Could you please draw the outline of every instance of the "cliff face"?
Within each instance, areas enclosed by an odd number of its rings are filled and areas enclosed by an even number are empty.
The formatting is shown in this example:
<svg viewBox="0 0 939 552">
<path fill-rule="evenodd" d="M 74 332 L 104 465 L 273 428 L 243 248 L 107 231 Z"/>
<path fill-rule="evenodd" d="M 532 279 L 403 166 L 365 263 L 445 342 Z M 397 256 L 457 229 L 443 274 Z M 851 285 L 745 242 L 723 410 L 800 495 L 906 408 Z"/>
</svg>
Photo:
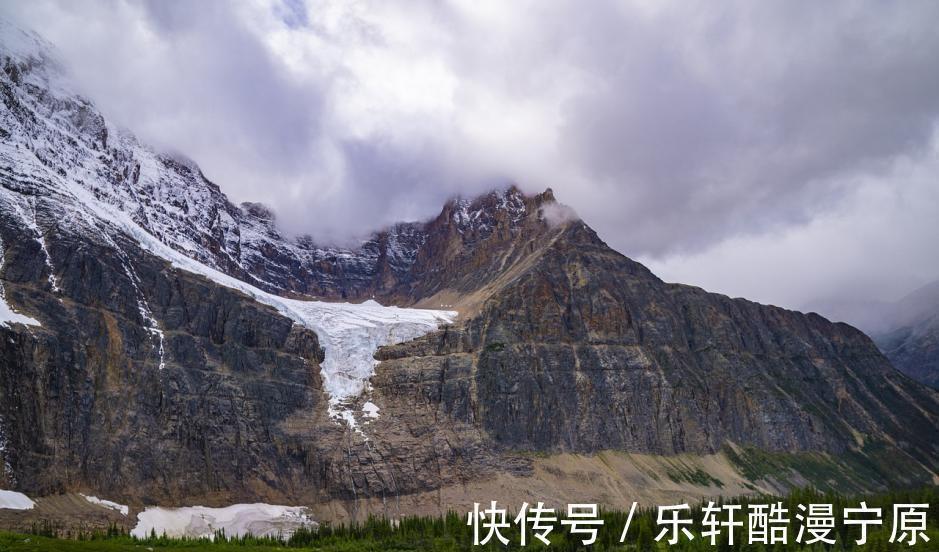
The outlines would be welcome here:
<svg viewBox="0 0 939 552">
<path fill-rule="evenodd" d="M 694 287 L 663 283 L 642 266 L 608 248 L 584 223 L 577 221 L 553 230 L 546 226 L 541 241 L 549 243 L 543 250 L 533 245 L 535 259 L 520 259 L 517 274 L 487 298 L 477 314 L 458 328 L 379 352 L 397 370 L 415 359 L 438 366 L 441 382 L 438 394 L 442 408 L 452 416 L 481 426 L 492 440 L 507 449 L 587 452 L 607 449 L 662 454 L 717 452 L 728 443 L 777 452 L 822 451 L 838 456 L 875 442 L 888 443 L 931 470 L 936 470 L 937 394 L 895 371 L 866 335 L 846 324 L 833 324 L 822 318 L 709 293 Z"/>
<path fill-rule="evenodd" d="M 4 439 L 0 459 L 4 484 L 36 496 L 80 491 L 115 497 L 133 504 L 229 503 L 258 501 L 316 503 L 417 493 L 497 470 L 497 455 L 485 447 L 476 429 L 454 421 L 435 428 L 431 419 L 401 420 L 408 407 L 386 406 L 366 437 L 330 417 L 320 375 L 323 352 L 316 334 L 250 297 L 157 258 L 104 223 L 55 226 L 62 213 L 47 211 L 40 199 L 36 213 L 42 239 L 0 206 L 0 238 L 5 247 L 1 282 L 6 300 L 20 312 L 35 314 L 40 326 L 0 323 L 0 430 Z"/>
<path fill-rule="evenodd" d="M 896 372 L 866 336 L 845 324 L 663 282 L 641 265 L 608 248 L 585 223 L 556 203 L 550 191 L 529 197 L 513 186 L 472 199 L 454 199 L 431 221 L 398 225 L 349 250 L 319 247 L 310 239 L 284 240 L 269 213 L 260 205 L 235 206 L 189 161 L 156 153 L 109 125 L 90 103 L 65 89 L 40 42 L 24 50 L 10 50 L 3 56 L 0 161 L 0 282 L 4 304 L 41 324 L 0 323 L 0 468 L 6 485 L 35 495 L 85 490 L 137 504 L 219 504 L 254 501 L 341 505 L 348 513 L 369 500 L 402 514 L 407 496 L 435 495 L 437 509 L 454 506 L 483 481 L 514 482 L 520 490 L 551 478 L 553 489 L 576 485 L 584 459 L 574 460 L 571 477 L 541 459 L 571 453 L 620 453 L 730 459 L 735 480 L 777 488 L 806 482 L 848 490 L 931 481 L 939 467 L 939 395 Z M 371 388 L 349 408 L 374 401 L 381 415 L 357 430 L 331 417 L 319 367 L 325 355 L 316 333 L 222 280 L 197 275 L 179 259 L 191 260 L 278 295 L 360 299 L 460 310 L 460 321 L 416 340 L 381 348 Z M 714 487 L 706 477 L 700 496 L 755 487 Z M 642 487 L 667 488 L 669 484 L 653 473 Z M 173 255 L 152 246 L 154 238 L 176 250 Z M 617 465 L 627 474 L 632 458 Z"/>
<path fill-rule="evenodd" d="M 522 226 L 542 231 L 518 236 L 527 254 L 511 258 L 500 277 L 490 280 L 474 316 L 420 339 L 382 349 L 370 399 L 382 405 L 382 416 L 368 427 L 367 439 L 329 418 L 318 367 L 323 353 L 314 334 L 245 295 L 172 266 L 126 239 L 106 237 L 105 226 L 55 226 L 61 215 L 37 201 L 36 219 L 43 241 L 8 215 L 0 223 L 6 253 L 2 279 L 7 301 L 41 321 L 42 327 L 16 325 L 0 328 L 1 385 L 8 484 L 37 495 L 90 490 L 136 503 L 176 504 L 257 500 L 317 503 L 382 498 L 388 500 L 508 474 L 528 478 L 534 473 L 529 451 L 590 453 L 605 450 L 664 455 L 717 453 L 728 444 L 777 452 L 820 451 L 837 456 L 863 450 L 866 442 L 883 442 L 914 468 L 901 476 L 919 482 L 935 467 L 936 395 L 894 372 L 861 332 L 823 319 L 663 283 L 642 266 L 607 248 L 581 221 L 552 227 L 535 212 Z M 873 487 L 895 482 L 886 470 L 868 482 Z"/>
<path fill-rule="evenodd" d="M 138 249 L 131 241 L 106 243 L 87 234 L 79 236 L 50 227 L 43 239 L 54 263 L 58 293 L 49 288 L 47 264 L 35 238 L 15 227 L 15 220 L 4 217 L 0 223 L 6 258 L 3 283 L 8 299 L 22 310 L 40 313 L 42 327 L 0 327 L 0 388 L 6 445 L 7 480 L 33 493 L 46 494 L 79 489 L 95 489 L 152 501 L 252 487 L 262 494 L 269 488 L 285 488 L 316 470 L 287 421 L 314 423 L 323 403 L 317 360 L 321 354 L 316 335 L 253 300 L 194 275 L 180 271 Z M 39 209 L 41 228 L 51 223 Z"/>
<path fill-rule="evenodd" d="M 397 495 L 430 490 L 495 465 L 494 455 L 480 446 L 478 437 L 448 437 L 462 430 L 456 423 L 441 429 L 439 438 L 426 425 L 413 429 L 394 422 L 393 409 L 384 410 L 376 426 L 387 426 L 382 437 L 369 440 L 329 416 L 319 366 L 324 356 L 315 333 L 231 287 L 174 266 L 140 243 L 144 232 L 201 263 L 261 288 L 289 295 L 303 292 L 341 298 L 396 284 L 396 275 L 413 262 L 414 250 L 425 239 L 408 223 L 378 234 L 355 251 L 319 247 L 308 240 L 288 241 L 277 235 L 270 214 L 258 205 L 233 206 L 191 161 L 152 152 L 129 135 L 110 126 L 88 101 L 72 93 L 54 58 L 40 39 L 25 33 L 14 50 L 3 44 L 0 162 L 0 284 L 4 306 L 34 318 L 40 326 L 0 322 L 0 461 L 6 485 L 37 495 L 82 490 L 136 503 L 191 504 L 258 500 L 314 502 Z"/>
</svg>

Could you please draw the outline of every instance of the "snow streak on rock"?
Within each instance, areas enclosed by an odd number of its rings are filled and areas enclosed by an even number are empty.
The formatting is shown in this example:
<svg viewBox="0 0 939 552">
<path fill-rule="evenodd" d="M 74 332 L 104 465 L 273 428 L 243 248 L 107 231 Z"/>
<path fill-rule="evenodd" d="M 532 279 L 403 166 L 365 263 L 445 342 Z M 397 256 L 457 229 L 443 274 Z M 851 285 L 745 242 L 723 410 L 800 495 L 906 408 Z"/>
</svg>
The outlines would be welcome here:
<svg viewBox="0 0 939 552">
<path fill-rule="evenodd" d="M 145 323 L 152 338 L 156 338 L 157 342 L 153 344 L 157 350 L 159 357 L 159 369 L 161 370 L 165 368 L 164 332 L 159 326 L 158 322 L 153 315 L 145 296 L 141 291 L 140 286 L 140 280 L 134 269 L 131 261 L 127 254 L 105 230 L 99 228 L 101 235 L 111 246 L 117 254 L 121 262 L 121 264 L 134 290 L 139 313 Z"/>
<path fill-rule="evenodd" d="M 16 479 L 13 473 L 12 467 L 8 460 L 7 456 L 9 448 L 9 441 L 6 432 L 6 427 L 5 422 L 2 416 L 0 416 L 0 455 L 3 459 L 3 466 L 2 464 L 3 471 L 9 483 L 14 484 L 16 483 Z"/>
<path fill-rule="evenodd" d="M 38 200 L 34 197 L 29 197 L 22 201 L 11 194 L 4 193 L 3 195 L 7 197 L 9 207 L 13 210 L 24 227 L 32 233 L 34 238 L 39 244 L 44 257 L 44 261 L 49 272 L 47 279 L 53 292 L 58 293 L 59 289 L 51 256 L 45 242 L 44 234 L 38 223 Z"/>
<path fill-rule="evenodd" d="M 37 206 L 33 202 L 29 223 L 30 227 L 34 232 L 42 250 L 47 268 L 49 272 L 48 277 L 48 281 L 53 292 L 58 293 L 59 289 L 51 256 L 46 244 L 43 232 L 38 223 L 37 216 Z"/>
</svg>

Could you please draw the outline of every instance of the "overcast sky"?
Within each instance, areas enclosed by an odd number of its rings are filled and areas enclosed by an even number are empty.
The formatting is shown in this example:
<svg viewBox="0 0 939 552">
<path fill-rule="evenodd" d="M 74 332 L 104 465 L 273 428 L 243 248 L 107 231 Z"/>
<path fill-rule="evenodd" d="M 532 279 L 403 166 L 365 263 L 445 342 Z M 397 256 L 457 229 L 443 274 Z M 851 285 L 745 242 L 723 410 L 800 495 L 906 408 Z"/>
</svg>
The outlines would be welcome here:
<svg viewBox="0 0 939 552">
<path fill-rule="evenodd" d="M 310 233 L 321 241 L 343 240 L 397 220 L 432 217 L 454 193 L 470 195 L 512 180 L 531 193 L 551 187 L 615 248 L 646 263 L 663 278 L 792 308 L 819 309 L 838 318 L 858 304 L 892 300 L 939 277 L 939 2 L 704 2 L 410 1 L 259 0 L 255 2 L 73 1 L 3 2 L 2 11 L 54 42 L 88 95 L 114 120 L 159 147 L 178 150 L 192 158 L 236 201 L 262 201 L 272 206 L 287 231 Z"/>
</svg>

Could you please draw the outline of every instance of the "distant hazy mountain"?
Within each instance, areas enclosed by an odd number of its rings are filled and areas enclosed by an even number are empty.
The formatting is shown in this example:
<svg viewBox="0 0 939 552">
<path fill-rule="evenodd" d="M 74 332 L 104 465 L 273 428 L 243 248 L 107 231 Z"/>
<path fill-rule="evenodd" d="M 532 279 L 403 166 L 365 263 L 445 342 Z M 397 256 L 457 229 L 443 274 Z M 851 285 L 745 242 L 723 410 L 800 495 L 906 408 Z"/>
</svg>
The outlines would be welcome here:
<svg viewBox="0 0 939 552">
<path fill-rule="evenodd" d="M 897 368 L 917 380 L 939 389 L 939 280 L 913 292 L 899 301 L 888 311 L 890 315 L 889 324 L 885 331 L 874 334 L 875 342 Z"/>
<path fill-rule="evenodd" d="M 930 386 L 939 388 L 939 280 L 912 292 L 896 302 L 876 301 L 815 301 L 811 307 L 832 320 L 846 322 L 860 329 L 872 337 L 877 345 L 897 369 L 913 378 Z"/>
</svg>

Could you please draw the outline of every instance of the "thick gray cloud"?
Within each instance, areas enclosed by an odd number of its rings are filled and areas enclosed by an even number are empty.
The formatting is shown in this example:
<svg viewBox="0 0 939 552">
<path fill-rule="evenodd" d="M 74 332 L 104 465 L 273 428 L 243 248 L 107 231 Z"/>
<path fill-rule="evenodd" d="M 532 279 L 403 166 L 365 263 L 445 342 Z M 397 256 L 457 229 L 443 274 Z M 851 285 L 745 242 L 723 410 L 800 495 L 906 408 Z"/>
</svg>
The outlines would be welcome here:
<svg viewBox="0 0 939 552">
<path fill-rule="evenodd" d="M 253 3 L 153 1 L 149 2 L 36 0 L 3 8 L 59 45 L 79 81 L 106 112 L 150 142 L 187 153 L 236 200 L 260 200 L 273 205 L 286 229 L 337 242 L 400 219 L 430 217 L 452 193 L 472 194 L 509 179 L 534 192 L 549 186 L 619 250 L 642 259 L 665 277 L 792 307 L 839 309 L 830 305 L 887 300 L 939 276 L 936 122 L 939 115 L 939 4 L 932 2 L 572 2 L 433 1 L 345 3 L 328 0 L 259 0 Z"/>
</svg>

